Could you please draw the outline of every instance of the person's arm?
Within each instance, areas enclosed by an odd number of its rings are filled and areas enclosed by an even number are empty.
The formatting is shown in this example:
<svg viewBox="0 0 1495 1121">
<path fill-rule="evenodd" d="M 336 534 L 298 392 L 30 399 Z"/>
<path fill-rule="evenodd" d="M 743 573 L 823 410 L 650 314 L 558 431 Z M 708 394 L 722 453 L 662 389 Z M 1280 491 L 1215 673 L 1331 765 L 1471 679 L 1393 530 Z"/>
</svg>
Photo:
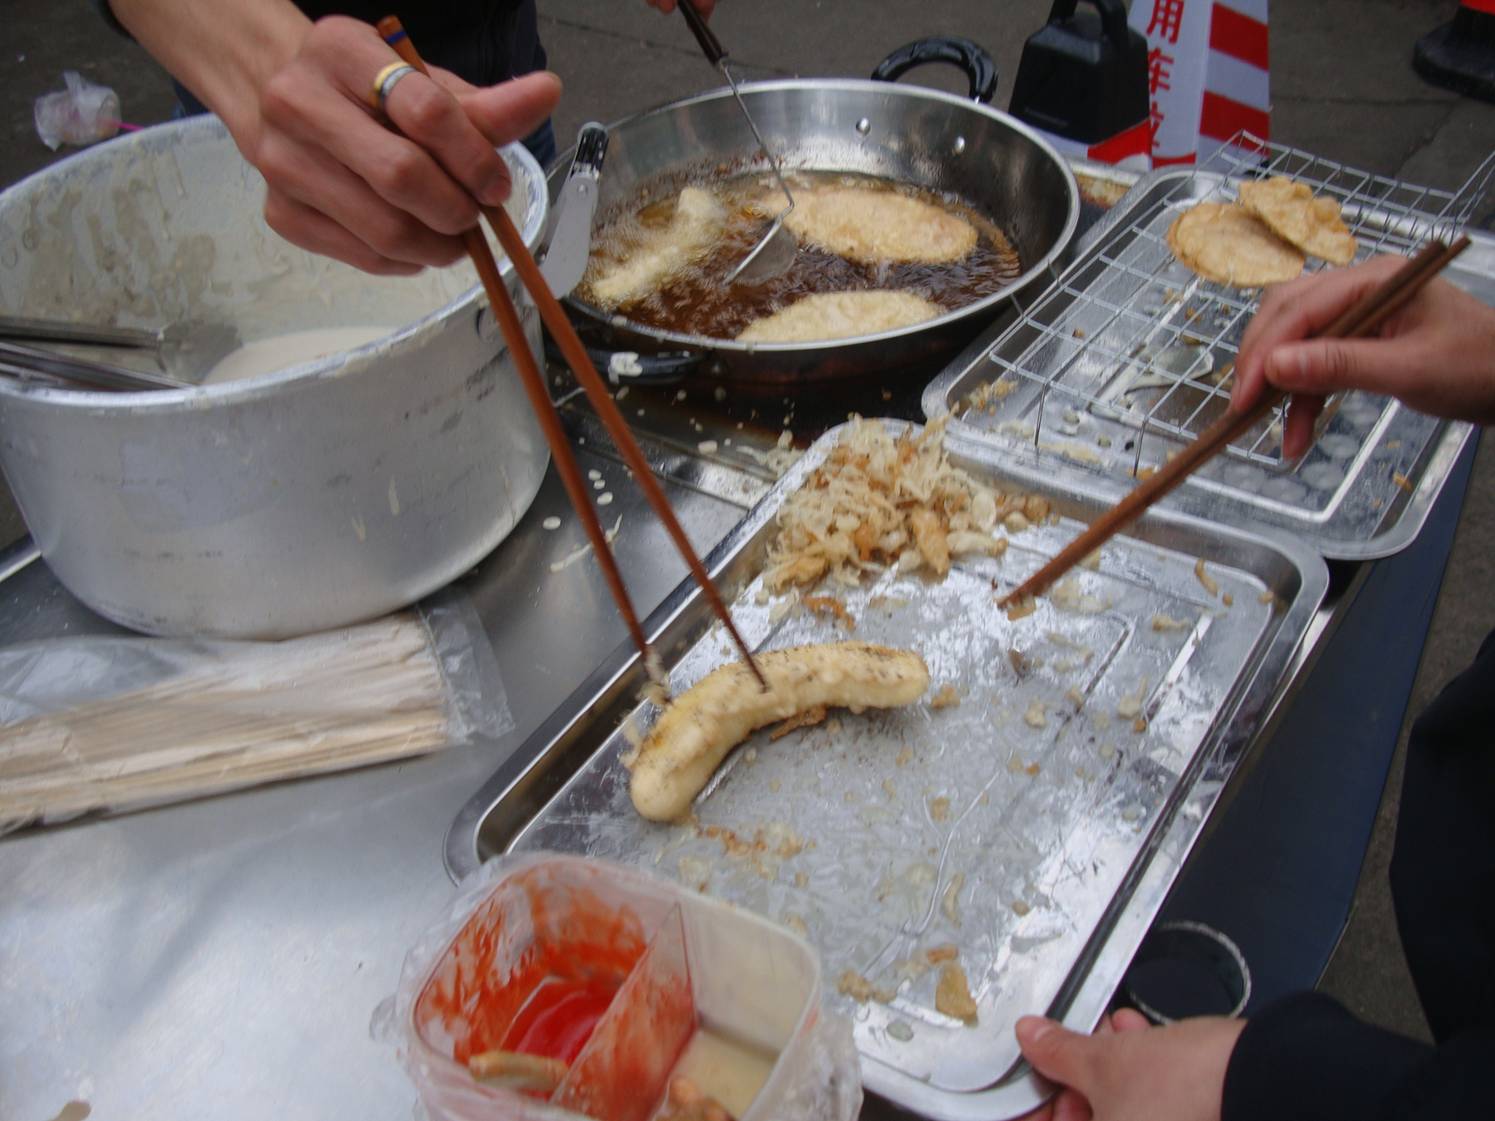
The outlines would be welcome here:
<svg viewBox="0 0 1495 1121">
<path fill-rule="evenodd" d="M 141 44 L 224 121 L 242 153 L 264 176 L 267 186 L 265 217 L 270 226 L 293 243 L 376 273 L 412 273 L 423 266 L 449 264 L 462 254 L 459 234 L 477 222 L 476 200 L 497 206 L 511 189 L 507 168 L 493 147 L 524 137 L 548 117 L 560 94 L 557 77 L 541 72 L 482 90 L 433 67 L 433 78 L 408 74 L 390 92 L 384 107 L 399 133 L 385 126 L 369 102 L 376 74 L 398 58 L 370 25 L 340 16 L 312 23 L 288 0 L 112 0 L 113 13 Z"/>
<path fill-rule="evenodd" d="M 1436 1048 L 1359 1021 L 1329 997 L 1309 993 L 1278 1001 L 1246 1021 L 1201 1017 L 1154 1029 L 1137 1013 L 1123 1010 L 1111 1018 L 1117 1029 L 1086 1037 L 1034 1016 L 1019 1021 L 1016 1032 L 1024 1054 L 1035 1069 L 1064 1088 L 1056 1099 L 1027 1121 L 1322 1121 L 1432 1121 L 1479 1116 L 1488 1111 L 1488 1071 L 1495 1056 L 1495 1030 L 1467 1031 Z"/>
<path fill-rule="evenodd" d="M 1349 388 L 1393 395 L 1411 407 L 1436 416 L 1485 424 L 1495 422 L 1495 312 L 1443 279 L 1435 279 L 1382 326 L 1379 338 L 1352 340 L 1308 339 L 1405 264 L 1403 258 L 1387 256 L 1350 268 L 1329 271 L 1270 288 L 1263 297 L 1260 310 L 1245 332 L 1237 362 L 1232 410 L 1247 410 L 1268 383 L 1293 395 L 1283 442 L 1284 455 L 1292 459 L 1306 452 L 1312 440 L 1313 423 L 1327 394 Z"/>
<path fill-rule="evenodd" d="M 1358 1020 L 1333 999 L 1315 992 L 1284 998 L 1250 1018 L 1232 1053 L 1223 1086 L 1222 1121 L 1250 1121 L 1267 1116 L 1277 1121 L 1321 1121 L 1437 1117 L 1432 1088 L 1423 1085 L 1420 1074 L 1436 1063 L 1435 1048 Z M 1437 1095 L 1459 1094 L 1458 1078 L 1444 1079 Z M 1445 1116 L 1475 1116 L 1456 1112 Z"/>
</svg>

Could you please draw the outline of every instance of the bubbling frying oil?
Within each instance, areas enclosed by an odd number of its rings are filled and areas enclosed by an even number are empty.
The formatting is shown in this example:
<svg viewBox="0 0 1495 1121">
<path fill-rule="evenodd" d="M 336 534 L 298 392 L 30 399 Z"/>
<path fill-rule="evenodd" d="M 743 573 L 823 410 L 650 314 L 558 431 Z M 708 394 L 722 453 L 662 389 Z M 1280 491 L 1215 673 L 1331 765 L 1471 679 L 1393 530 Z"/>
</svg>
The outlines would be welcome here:
<svg viewBox="0 0 1495 1121">
<path fill-rule="evenodd" d="M 783 206 L 782 196 L 770 192 L 771 181 L 756 173 L 715 182 L 706 186 L 726 207 L 729 215 L 721 238 L 705 256 L 671 273 L 652 293 L 613 310 L 635 323 L 674 333 L 731 340 L 752 323 L 812 293 L 877 289 L 906 290 L 921 295 L 946 311 L 957 310 L 994 293 L 1022 274 L 1019 255 L 1000 228 L 961 199 L 871 176 L 822 172 L 797 172 L 788 178 L 792 191 L 844 187 L 897 192 L 949 212 L 970 223 L 978 233 L 976 246 L 964 259 L 949 263 L 856 263 L 802 242 L 788 271 L 761 284 L 726 284 L 726 278 L 766 231 L 765 200 L 775 214 Z M 628 260 L 630 255 L 667 229 L 674 214 L 677 194 L 609 217 L 595 233 L 588 271 L 577 293 L 585 302 L 597 304 L 590 285 L 593 278 Z"/>
</svg>

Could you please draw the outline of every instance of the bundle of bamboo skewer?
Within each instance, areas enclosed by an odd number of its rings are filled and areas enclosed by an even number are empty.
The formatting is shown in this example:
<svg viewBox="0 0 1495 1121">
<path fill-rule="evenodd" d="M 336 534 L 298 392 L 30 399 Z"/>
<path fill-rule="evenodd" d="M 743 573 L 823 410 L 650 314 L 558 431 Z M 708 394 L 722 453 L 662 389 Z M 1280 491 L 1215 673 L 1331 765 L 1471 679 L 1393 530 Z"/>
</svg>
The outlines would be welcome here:
<svg viewBox="0 0 1495 1121">
<path fill-rule="evenodd" d="M 411 612 L 339 631 L 276 643 L 217 645 L 182 670 L 156 683 L 0 725 L 0 833 L 31 823 L 60 821 L 89 811 L 138 807 L 421 754 L 442 748 L 455 738 L 448 689 L 426 625 Z"/>
</svg>

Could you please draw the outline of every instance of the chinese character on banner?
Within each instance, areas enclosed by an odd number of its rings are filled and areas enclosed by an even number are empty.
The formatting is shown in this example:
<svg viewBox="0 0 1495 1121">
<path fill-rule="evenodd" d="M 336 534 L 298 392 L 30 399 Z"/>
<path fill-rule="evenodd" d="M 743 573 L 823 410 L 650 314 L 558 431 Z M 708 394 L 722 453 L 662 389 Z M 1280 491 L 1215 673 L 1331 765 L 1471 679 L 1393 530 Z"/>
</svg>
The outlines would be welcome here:
<svg viewBox="0 0 1495 1121">
<path fill-rule="evenodd" d="M 1129 24 L 1147 37 L 1152 139 L 1151 152 L 1153 167 L 1193 163 L 1242 130 L 1267 139 L 1270 119 L 1268 52 L 1268 0 L 1133 0 Z"/>
<path fill-rule="evenodd" d="M 1148 54 L 1149 82 L 1149 91 L 1154 100 L 1154 108 L 1156 108 L 1156 96 L 1160 91 L 1166 91 L 1170 89 L 1169 75 L 1170 69 L 1174 61 L 1173 57 L 1165 53 L 1159 48 L 1153 48 Z"/>
<path fill-rule="evenodd" d="M 1165 41 L 1171 44 L 1178 44 L 1185 6 L 1185 0 L 1154 0 L 1145 35 L 1151 40 Z"/>
</svg>

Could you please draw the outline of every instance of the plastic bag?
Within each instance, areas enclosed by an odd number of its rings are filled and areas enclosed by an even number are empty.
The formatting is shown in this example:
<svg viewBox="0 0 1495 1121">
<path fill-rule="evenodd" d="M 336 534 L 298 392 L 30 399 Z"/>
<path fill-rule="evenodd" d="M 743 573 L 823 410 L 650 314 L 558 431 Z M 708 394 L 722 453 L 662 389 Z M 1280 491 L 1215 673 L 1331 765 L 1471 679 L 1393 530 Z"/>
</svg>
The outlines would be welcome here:
<svg viewBox="0 0 1495 1121">
<path fill-rule="evenodd" d="M 330 632 L 277 642 L 224 642 L 105 636 L 42 640 L 0 650 L 0 834 L 30 824 L 54 824 L 89 812 L 135 808 L 435 751 L 512 729 L 513 723 L 497 666 L 477 615 L 465 598 L 447 592 L 422 609 Z"/>
<path fill-rule="evenodd" d="M 373 1038 L 392 1046 L 418 1090 L 431 1121 L 575 1121 L 581 1116 L 533 1096 L 477 1081 L 464 1063 L 469 1055 L 499 1044 L 508 1006 L 521 1007 L 529 992 L 517 979 L 531 974 L 536 943 L 590 938 L 621 949 L 622 958 L 646 962 L 677 913 L 683 926 L 692 996 L 702 1022 L 778 1055 L 766 1082 L 738 1121 L 852 1121 L 862 1104 L 859 1062 L 848 1021 L 822 1008 L 820 966 L 813 950 L 790 932 L 762 918 L 633 867 L 569 855 L 527 854 L 494 858 L 467 878 L 449 907 L 408 952 L 395 995 L 381 1002 L 370 1023 Z M 555 959 L 574 959 L 576 946 L 562 944 Z"/>
<path fill-rule="evenodd" d="M 121 123 L 121 104 L 118 96 L 112 88 L 87 82 L 77 71 L 65 71 L 63 76 L 67 88 L 38 97 L 34 103 L 34 118 L 38 135 L 47 146 L 54 151 L 64 144 L 81 147 L 111 138 L 119 132 Z"/>
</svg>

